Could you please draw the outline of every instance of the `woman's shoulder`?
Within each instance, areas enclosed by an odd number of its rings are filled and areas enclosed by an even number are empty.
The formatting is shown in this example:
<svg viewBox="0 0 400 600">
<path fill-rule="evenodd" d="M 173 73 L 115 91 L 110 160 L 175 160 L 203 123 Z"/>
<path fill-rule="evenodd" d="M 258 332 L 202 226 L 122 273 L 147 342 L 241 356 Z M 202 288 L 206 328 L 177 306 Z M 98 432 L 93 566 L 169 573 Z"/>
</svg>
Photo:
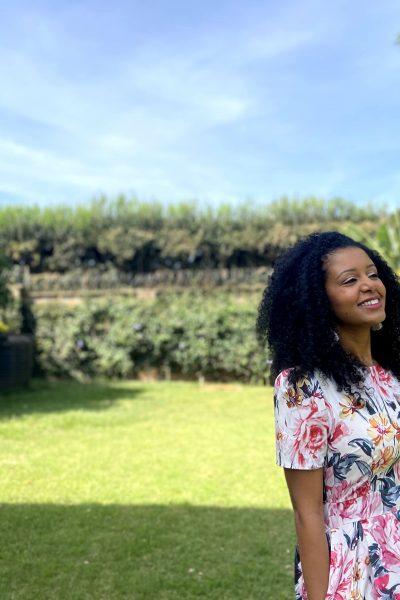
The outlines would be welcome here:
<svg viewBox="0 0 400 600">
<path fill-rule="evenodd" d="M 288 404 L 292 404 L 293 400 L 295 405 L 299 406 L 303 406 L 311 402 L 316 402 L 322 405 L 324 402 L 324 392 L 320 382 L 321 378 L 317 369 L 313 369 L 307 372 L 299 372 L 292 377 L 289 377 L 296 367 L 289 367 L 280 371 L 275 379 L 274 386 L 274 390 L 275 402 L 284 401 Z"/>
<path fill-rule="evenodd" d="M 275 378 L 274 383 L 274 387 L 278 388 L 284 385 L 296 385 L 296 387 L 301 387 L 308 384 L 318 381 L 321 376 L 317 368 L 306 371 L 302 371 L 296 366 L 291 366 L 293 367 L 288 367 L 280 371 Z M 296 371 L 297 371 L 297 375 L 291 377 L 289 376 Z"/>
<path fill-rule="evenodd" d="M 274 394 L 274 408 L 278 419 L 286 419 L 286 423 L 294 419 L 307 419 L 317 415 L 325 415 L 328 408 L 324 389 L 321 385 L 315 369 L 305 374 L 295 375 L 294 381 L 288 377 L 295 367 L 282 370 L 275 379 Z"/>
</svg>

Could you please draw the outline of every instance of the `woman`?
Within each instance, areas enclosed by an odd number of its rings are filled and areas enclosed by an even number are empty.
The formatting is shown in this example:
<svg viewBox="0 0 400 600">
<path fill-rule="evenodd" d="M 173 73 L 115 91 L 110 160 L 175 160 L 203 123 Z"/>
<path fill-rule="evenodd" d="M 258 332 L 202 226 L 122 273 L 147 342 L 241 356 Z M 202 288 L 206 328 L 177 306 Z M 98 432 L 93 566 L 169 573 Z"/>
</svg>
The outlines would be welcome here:
<svg viewBox="0 0 400 600">
<path fill-rule="evenodd" d="M 269 343 L 272 354 L 277 464 L 283 467 L 294 512 L 297 541 L 295 552 L 295 600 L 351 600 L 400 599 L 400 285 L 396 275 L 378 253 L 342 234 L 332 231 L 312 234 L 296 243 L 277 262 L 260 304 L 257 322 L 257 334 Z"/>
</svg>

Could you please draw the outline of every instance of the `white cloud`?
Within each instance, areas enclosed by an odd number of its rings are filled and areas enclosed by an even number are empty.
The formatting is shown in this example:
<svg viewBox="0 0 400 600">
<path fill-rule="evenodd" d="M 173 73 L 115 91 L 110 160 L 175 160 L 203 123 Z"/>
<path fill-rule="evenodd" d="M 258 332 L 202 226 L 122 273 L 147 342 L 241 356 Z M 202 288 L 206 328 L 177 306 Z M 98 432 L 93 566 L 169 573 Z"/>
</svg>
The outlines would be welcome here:
<svg viewBox="0 0 400 600">
<path fill-rule="evenodd" d="M 329 112 L 338 115 L 342 107 L 329 103 L 331 95 L 347 92 L 342 101 L 352 109 L 352 82 L 330 74 L 318 64 L 318 49 L 325 48 L 324 61 L 339 46 L 352 18 L 343 0 L 333 7 L 313 0 L 298 4 L 285 3 L 271 7 L 260 2 L 257 9 L 243 5 L 242 19 L 204 23 L 191 22 L 189 30 L 180 29 L 181 38 L 172 32 L 173 12 L 169 37 L 137 30 L 123 45 L 110 29 L 110 37 L 102 39 L 103 31 L 76 32 L 72 25 L 80 22 L 78 5 L 64 9 L 56 16 L 27 13 L 8 35 L 3 36 L 0 58 L 0 120 L 2 108 L 21 121 L 20 130 L 0 132 L 0 172 L 3 190 L 29 198 L 85 196 L 101 191 L 111 193 L 135 189 L 140 196 L 179 197 L 185 196 L 218 197 L 244 194 L 306 192 L 334 194 L 351 188 L 356 154 L 388 150 L 389 136 L 380 137 L 374 151 L 376 135 L 351 137 L 350 130 L 337 128 L 346 144 L 340 151 L 335 124 L 329 131 Z M 46 135 L 40 136 L 39 124 L 31 140 L 24 129 L 24 119 L 49 126 Z M 376 69 L 371 49 L 358 64 L 358 83 L 371 65 Z M 314 55 L 303 63 L 299 57 L 314 47 Z M 357 55 L 349 46 L 349 56 L 356 66 Z"/>
<path fill-rule="evenodd" d="M 318 38 L 317 32 L 310 30 L 283 29 L 272 32 L 266 32 L 263 36 L 255 37 L 250 37 L 247 46 L 247 50 L 243 53 L 249 59 L 261 58 L 266 59 L 272 59 L 291 52 L 296 51 L 305 46 L 315 43 Z"/>
</svg>

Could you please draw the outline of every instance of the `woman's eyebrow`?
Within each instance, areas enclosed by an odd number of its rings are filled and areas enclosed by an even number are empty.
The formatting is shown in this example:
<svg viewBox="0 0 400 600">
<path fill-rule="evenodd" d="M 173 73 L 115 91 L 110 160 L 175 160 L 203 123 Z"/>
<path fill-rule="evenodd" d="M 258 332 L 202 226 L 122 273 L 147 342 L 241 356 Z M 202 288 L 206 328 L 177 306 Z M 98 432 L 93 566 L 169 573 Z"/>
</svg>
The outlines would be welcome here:
<svg viewBox="0 0 400 600">
<path fill-rule="evenodd" d="M 357 269 L 355 268 L 349 268 L 351 269 L 347 269 L 341 272 L 337 277 L 338 278 L 342 275 L 347 272 L 353 271 L 357 271 Z M 374 263 L 370 263 L 364 268 L 368 268 L 375 265 Z"/>
</svg>

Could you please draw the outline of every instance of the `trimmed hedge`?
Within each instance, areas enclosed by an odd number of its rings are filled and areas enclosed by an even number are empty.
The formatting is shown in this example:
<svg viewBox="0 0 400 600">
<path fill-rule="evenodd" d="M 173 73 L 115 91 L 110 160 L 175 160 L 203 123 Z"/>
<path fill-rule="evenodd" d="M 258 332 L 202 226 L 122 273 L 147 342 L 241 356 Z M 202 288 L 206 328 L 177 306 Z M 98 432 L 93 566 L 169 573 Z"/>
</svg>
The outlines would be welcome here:
<svg viewBox="0 0 400 600">
<path fill-rule="evenodd" d="M 24 274 L 16 268 L 10 275 L 10 282 L 15 285 L 23 281 L 30 292 L 36 295 L 45 295 L 51 292 L 67 294 L 74 291 L 81 293 L 87 290 L 92 290 L 99 295 L 102 290 L 106 291 L 131 287 L 136 288 L 163 288 L 170 287 L 178 288 L 199 287 L 208 288 L 213 287 L 247 285 L 256 286 L 262 284 L 272 269 L 266 266 L 261 266 L 257 268 L 253 267 L 209 269 L 183 269 L 175 270 L 162 269 L 149 273 L 123 273 L 114 268 L 107 270 L 103 270 L 96 268 L 84 271 L 72 269 L 64 274 L 47 273 L 31 274 Z"/>
<path fill-rule="evenodd" d="M 311 197 L 296 200 L 285 198 L 261 205 L 251 205 L 247 202 L 237 205 L 223 204 L 217 207 L 205 207 L 195 202 L 164 206 L 160 203 L 140 202 L 136 199 L 122 196 L 114 199 L 104 197 L 76 207 L 58 205 L 54 207 L 22 206 L 0 207 L 0 245 L 16 270 L 15 277 L 20 277 L 19 268 L 27 267 L 31 273 L 56 273 L 68 275 L 71 270 L 86 272 L 93 268 L 100 271 L 114 269 L 124 274 L 152 273 L 159 270 L 208 269 L 272 266 L 282 250 L 302 236 L 317 230 L 337 229 L 346 222 L 359 223 L 367 233 L 374 233 L 381 221 L 391 217 L 384 208 L 375 204 L 362 207 L 340 198 L 327 200 Z"/>
<path fill-rule="evenodd" d="M 265 383 L 269 374 L 266 353 L 258 345 L 255 334 L 257 302 L 249 300 L 242 304 L 229 294 L 204 295 L 192 293 L 180 295 L 165 295 L 151 303 L 122 298 L 90 300 L 76 307 L 68 307 L 55 303 L 35 306 L 38 363 L 44 375 L 63 376 L 84 379 L 99 376 L 123 378 L 135 378 L 142 370 L 157 369 L 161 375 L 177 374 L 192 379 L 203 377 L 208 380 L 233 380 L 255 383 Z"/>
</svg>

